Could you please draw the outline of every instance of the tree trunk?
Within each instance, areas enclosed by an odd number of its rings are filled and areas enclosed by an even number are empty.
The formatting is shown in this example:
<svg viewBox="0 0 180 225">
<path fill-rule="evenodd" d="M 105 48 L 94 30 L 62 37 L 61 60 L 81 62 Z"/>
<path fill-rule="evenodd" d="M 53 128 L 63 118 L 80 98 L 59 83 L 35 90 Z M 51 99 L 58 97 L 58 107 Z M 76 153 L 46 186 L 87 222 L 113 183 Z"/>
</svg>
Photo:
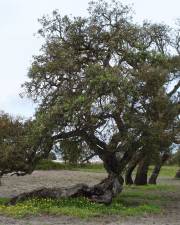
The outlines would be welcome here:
<svg viewBox="0 0 180 225">
<path fill-rule="evenodd" d="M 149 165 L 149 160 L 148 158 L 144 158 L 139 164 L 136 175 L 134 183 L 137 185 L 146 185 L 147 183 L 147 177 Z"/>
<path fill-rule="evenodd" d="M 134 183 L 132 177 L 132 173 L 134 170 L 138 162 L 133 162 L 135 163 L 132 163 L 129 165 L 125 175 L 125 181 L 126 185 L 132 185 Z"/>
<path fill-rule="evenodd" d="M 163 154 L 163 155 L 160 160 L 155 166 L 149 179 L 149 184 L 155 184 L 157 183 L 157 179 L 160 172 L 161 168 L 166 161 L 168 160 L 169 156 L 169 154 Z"/>
<path fill-rule="evenodd" d="M 4 174 L 0 173 L 0 187 L 2 184 L 2 179 L 3 175 Z"/>
<path fill-rule="evenodd" d="M 157 165 L 159 164 L 155 165 L 155 166 L 149 179 L 149 182 L 147 183 L 152 184 L 156 184 L 157 182 L 157 178 L 161 169 L 162 165 L 161 164 Z"/>
<path fill-rule="evenodd" d="M 180 168 L 176 173 L 175 178 L 180 178 Z"/>
<path fill-rule="evenodd" d="M 139 153 L 137 153 L 133 159 L 129 164 L 125 175 L 125 181 L 126 185 L 132 185 L 134 182 L 132 178 L 132 174 L 135 168 L 143 156 L 141 152 Z"/>
</svg>

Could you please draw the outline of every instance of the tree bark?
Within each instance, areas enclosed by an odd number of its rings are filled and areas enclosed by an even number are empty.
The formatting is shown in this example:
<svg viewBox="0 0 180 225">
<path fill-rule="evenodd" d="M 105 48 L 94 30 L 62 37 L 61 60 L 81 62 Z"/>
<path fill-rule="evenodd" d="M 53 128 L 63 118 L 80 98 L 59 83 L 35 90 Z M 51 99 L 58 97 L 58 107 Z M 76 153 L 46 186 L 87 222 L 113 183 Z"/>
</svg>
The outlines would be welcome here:
<svg viewBox="0 0 180 225">
<path fill-rule="evenodd" d="M 2 181 L 3 173 L 0 173 L 0 187 L 2 185 Z"/>
<path fill-rule="evenodd" d="M 180 168 L 176 173 L 175 178 L 180 178 Z"/>
<path fill-rule="evenodd" d="M 151 175 L 149 179 L 149 184 L 155 184 L 157 183 L 157 179 L 160 172 L 161 168 L 168 159 L 169 158 L 169 154 L 163 154 L 163 155 L 160 160 L 161 161 L 158 161 L 153 170 Z"/>
<path fill-rule="evenodd" d="M 135 168 L 142 158 L 143 156 L 142 152 L 138 153 L 137 153 L 131 162 L 130 162 L 126 171 L 125 177 L 125 181 L 126 185 L 132 185 L 134 182 L 132 178 L 132 174 Z"/>
<path fill-rule="evenodd" d="M 139 164 L 136 175 L 134 183 L 137 185 L 146 185 L 147 183 L 147 177 L 149 165 L 149 160 L 147 157 L 142 160 L 141 161 Z"/>
<path fill-rule="evenodd" d="M 133 162 L 135 163 L 132 163 L 129 165 L 125 175 L 125 181 L 126 185 L 132 185 L 134 182 L 132 178 L 132 173 L 134 170 L 138 162 Z"/>
</svg>

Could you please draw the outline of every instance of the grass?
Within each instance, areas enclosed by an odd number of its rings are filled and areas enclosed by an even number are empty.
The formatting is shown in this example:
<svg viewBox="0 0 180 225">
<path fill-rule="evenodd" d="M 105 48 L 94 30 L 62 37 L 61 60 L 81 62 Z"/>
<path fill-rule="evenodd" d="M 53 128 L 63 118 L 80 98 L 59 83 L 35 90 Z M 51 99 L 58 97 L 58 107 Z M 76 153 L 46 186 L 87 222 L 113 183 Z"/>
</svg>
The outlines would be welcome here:
<svg viewBox="0 0 180 225">
<path fill-rule="evenodd" d="M 68 199 L 57 200 L 47 199 L 32 199 L 18 204 L 14 206 L 5 206 L 4 204 L 8 199 L 0 199 L 0 214 L 6 215 L 14 217 L 19 218 L 30 215 L 39 215 L 43 214 L 56 215 L 65 215 L 78 217 L 83 218 L 87 218 L 96 216 L 107 215 L 135 216 L 138 216 L 146 214 L 154 214 L 161 213 L 165 204 L 169 201 L 173 201 L 168 196 L 169 191 L 178 191 L 178 186 L 162 185 L 151 185 L 147 186 L 143 186 L 139 187 L 135 186 L 126 186 L 123 192 L 117 197 L 113 201 L 111 205 L 107 206 L 100 204 L 93 203 L 84 198 Z"/>
<path fill-rule="evenodd" d="M 169 201 L 172 201 L 172 195 L 168 194 L 173 192 L 175 193 L 179 193 L 179 186 L 173 185 L 146 185 L 144 186 L 126 186 L 126 188 L 124 192 L 120 195 L 120 200 L 124 202 L 124 204 L 131 205 L 146 203 L 147 204 L 151 204 L 152 202 L 159 206 L 161 206 L 165 203 Z"/>
<path fill-rule="evenodd" d="M 36 170 L 72 170 L 88 172 L 105 172 L 105 170 L 102 163 L 97 163 L 80 165 L 74 166 L 69 164 L 61 163 L 56 162 L 48 160 L 43 160 L 36 166 Z M 174 177 L 177 170 L 178 170 L 178 166 L 174 166 L 163 166 L 160 172 L 160 176 L 163 177 Z M 149 171 L 149 173 L 150 175 L 153 169 L 153 166 L 150 166 Z"/>
<path fill-rule="evenodd" d="M 86 199 L 82 198 L 77 199 L 59 200 L 60 201 L 49 199 L 34 199 L 23 202 L 18 204 L 14 206 L 8 206 L 0 205 L 0 213 L 4 215 L 12 216 L 17 218 L 21 218 L 25 216 L 31 215 L 35 216 L 36 215 L 44 214 L 57 215 L 65 215 L 78 217 L 83 218 L 87 218 L 96 216 L 107 215 L 122 215 L 126 216 L 139 215 L 150 213 L 160 213 L 160 206 L 153 204 L 141 204 L 134 207 L 127 205 L 120 201 L 116 200 L 109 206 L 107 206 L 90 202 Z"/>
<path fill-rule="evenodd" d="M 82 171 L 99 172 L 105 172 L 104 168 L 102 163 L 86 164 L 80 165 L 74 165 L 62 163 L 52 161 L 48 160 L 41 160 L 37 166 L 36 165 L 36 170 L 71 170 Z"/>
<path fill-rule="evenodd" d="M 0 205 L 1 205 L 5 204 L 8 200 L 8 198 L 0 198 Z"/>
</svg>

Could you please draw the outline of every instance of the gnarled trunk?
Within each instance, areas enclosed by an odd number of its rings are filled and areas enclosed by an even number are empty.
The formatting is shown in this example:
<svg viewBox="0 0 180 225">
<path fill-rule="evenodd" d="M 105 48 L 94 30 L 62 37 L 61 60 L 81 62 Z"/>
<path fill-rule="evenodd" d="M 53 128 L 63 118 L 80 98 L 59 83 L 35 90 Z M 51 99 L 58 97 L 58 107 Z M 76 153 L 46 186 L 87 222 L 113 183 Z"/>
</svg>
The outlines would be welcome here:
<svg viewBox="0 0 180 225">
<path fill-rule="evenodd" d="M 145 158 L 142 160 L 141 161 L 139 164 L 136 175 L 134 183 L 137 185 L 146 185 L 147 183 L 147 177 L 149 165 L 149 160 L 147 156 L 146 158 Z"/>
<path fill-rule="evenodd" d="M 155 184 L 157 183 L 157 179 L 160 172 L 161 168 L 166 161 L 168 160 L 169 156 L 169 154 L 163 154 L 163 155 L 160 160 L 161 161 L 158 161 L 153 170 L 151 175 L 149 179 L 149 184 Z"/>
<path fill-rule="evenodd" d="M 123 181 L 124 181 L 120 173 L 118 173 L 117 163 L 117 159 L 114 154 L 111 153 L 111 154 L 104 156 L 104 165 L 108 173 L 108 177 L 102 181 L 100 183 L 93 186 L 89 186 L 85 184 L 81 184 L 75 185 L 71 187 L 55 188 L 44 188 L 32 191 L 27 193 L 23 193 L 11 199 L 7 204 L 9 205 L 13 205 L 19 202 L 26 200 L 30 198 L 48 198 L 57 199 L 66 198 L 85 197 L 89 199 L 91 201 L 99 203 L 110 204 L 112 201 L 113 197 L 114 197 L 122 191 Z"/>
<path fill-rule="evenodd" d="M 94 202 L 106 204 L 110 204 L 115 196 L 122 191 L 122 185 L 119 178 L 113 174 L 110 174 L 108 177 L 98 184 L 91 187 L 85 184 L 78 184 L 71 187 L 53 188 L 43 188 L 32 191 L 27 193 L 23 193 L 17 196 L 12 198 L 7 204 L 10 205 L 14 205 L 20 202 L 27 200 L 31 198 L 47 198 L 56 199 L 61 200 L 59 199 L 66 198 L 85 197 Z"/>
</svg>

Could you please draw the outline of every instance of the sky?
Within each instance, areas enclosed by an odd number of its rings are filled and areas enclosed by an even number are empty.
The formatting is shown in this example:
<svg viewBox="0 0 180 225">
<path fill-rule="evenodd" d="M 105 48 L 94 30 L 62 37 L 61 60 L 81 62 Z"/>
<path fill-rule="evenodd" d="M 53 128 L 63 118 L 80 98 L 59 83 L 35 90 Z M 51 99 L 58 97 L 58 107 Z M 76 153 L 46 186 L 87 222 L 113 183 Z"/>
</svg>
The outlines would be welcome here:
<svg viewBox="0 0 180 225">
<path fill-rule="evenodd" d="M 54 9 L 58 9 L 62 15 L 67 14 L 77 16 L 83 16 L 87 15 L 88 4 L 89 0 L 0 0 L 0 27 L 1 31 L 0 40 L 0 109 L 13 115 L 19 115 L 27 118 L 33 116 L 34 111 L 36 106 L 28 99 L 24 98 L 20 98 L 19 94 L 23 92 L 21 86 L 27 79 L 27 73 L 32 61 L 32 56 L 38 54 L 43 41 L 41 38 L 35 35 L 40 26 L 37 20 L 43 16 L 51 13 Z M 141 22 L 146 19 L 155 22 L 161 22 L 173 25 L 178 16 L 180 19 L 180 0 L 123 0 L 120 2 L 127 4 L 131 4 L 135 13 L 134 17 L 137 22 Z"/>
</svg>

